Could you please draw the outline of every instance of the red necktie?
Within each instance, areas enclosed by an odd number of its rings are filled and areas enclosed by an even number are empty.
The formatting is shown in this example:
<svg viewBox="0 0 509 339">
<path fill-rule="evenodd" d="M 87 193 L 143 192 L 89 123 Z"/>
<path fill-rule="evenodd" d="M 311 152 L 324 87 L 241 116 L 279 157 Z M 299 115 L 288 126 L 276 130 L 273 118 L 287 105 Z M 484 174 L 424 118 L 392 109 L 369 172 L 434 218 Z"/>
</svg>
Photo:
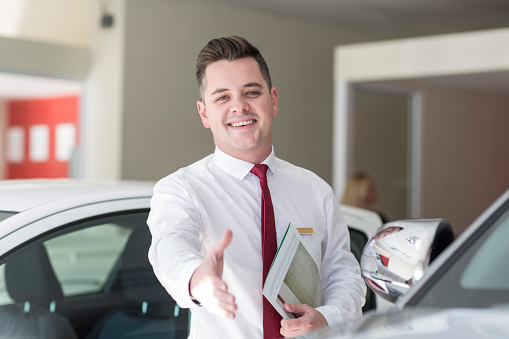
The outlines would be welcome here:
<svg viewBox="0 0 509 339">
<path fill-rule="evenodd" d="M 263 269 L 263 283 L 264 283 L 273 260 L 277 251 L 277 240 L 276 236 L 274 212 L 270 192 L 268 187 L 266 174 L 268 166 L 264 164 L 254 165 L 251 172 L 260 178 L 261 192 L 261 233 L 262 247 Z M 263 297 L 263 338 L 266 339 L 280 338 L 280 322 L 282 318 L 279 314 L 265 297 Z"/>
</svg>

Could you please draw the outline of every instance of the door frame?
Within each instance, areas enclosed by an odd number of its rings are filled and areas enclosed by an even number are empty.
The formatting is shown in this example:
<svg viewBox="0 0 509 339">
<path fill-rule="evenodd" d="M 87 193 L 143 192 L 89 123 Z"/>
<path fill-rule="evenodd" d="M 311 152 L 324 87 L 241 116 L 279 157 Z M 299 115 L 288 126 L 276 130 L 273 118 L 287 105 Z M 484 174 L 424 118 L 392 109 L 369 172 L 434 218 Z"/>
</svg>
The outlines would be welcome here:
<svg viewBox="0 0 509 339">
<path fill-rule="evenodd" d="M 354 88 L 360 88 L 371 91 L 396 95 L 403 95 L 408 97 L 410 102 L 409 107 L 409 113 L 408 140 L 410 140 L 410 147 L 408 147 L 408 192 L 407 197 L 408 201 L 407 214 L 409 218 L 418 218 L 420 214 L 421 176 L 422 142 L 422 98 L 420 93 L 416 91 L 401 89 L 366 83 L 357 82 L 350 82 L 343 80 L 336 80 L 334 88 L 334 99 L 333 148 L 333 188 L 339 200 L 344 189 L 348 174 L 353 168 L 353 139 L 352 135 L 354 119 L 353 105 L 354 93 Z"/>
</svg>

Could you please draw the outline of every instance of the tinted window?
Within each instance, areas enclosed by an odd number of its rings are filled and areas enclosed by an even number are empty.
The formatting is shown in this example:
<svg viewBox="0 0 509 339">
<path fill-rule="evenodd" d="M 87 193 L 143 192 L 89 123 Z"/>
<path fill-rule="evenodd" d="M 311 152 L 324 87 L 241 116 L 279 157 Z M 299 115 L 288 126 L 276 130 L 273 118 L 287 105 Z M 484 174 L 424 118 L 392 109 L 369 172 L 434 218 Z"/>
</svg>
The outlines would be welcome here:
<svg viewBox="0 0 509 339">
<path fill-rule="evenodd" d="M 16 302 L 9 295 L 5 281 L 5 268 L 12 260 L 16 261 L 18 256 L 31 256 L 28 252 L 35 251 L 35 247 L 41 247 L 49 262 L 47 268 L 52 270 L 51 274 L 55 276 L 65 297 L 101 291 L 118 261 L 128 237 L 132 230 L 140 225 L 144 225 L 146 213 L 136 214 L 129 213 L 101 218 L 71 225 L 63 230 L 54 233 L 37 242 L 28 244 L 9 257 L 4 264 L 0 266 L 0 304 L 12 303 Z M 42 270 L 40 274 L 48 274 Z"/>
<path fill-rule="evenodd" d="M 55 328 L 73 331 L 78 338 L 117 338 L 143 336 L 152 338 L 155 332 L 169 338 L 186 338 L 188 330 L 188 310 L 181 310 L 156 279 L 147 257 L 151 237 L 146 222 L 148 211 L 119 213 L 78 222 L 59 228 L 59 230 L 27 244 L 5 258 L 0 264 L 0 318 L 7 313 L 14 330 L 24 330 L 37 323 L 49 328 L 57 316 Z M 26 319 L 38 319 L 43 316 L 40 321 L 31 322 L 30 326 L 25 325 Z M 30 313 L 32 317 L 23 316 L 24 312 Z M 67 331 L 64 337 L 73 338 Z M 42 338 L 38 331 L 36 336 L 27 336 Z M 59 337 L 54 333 L 49 337 Z"/>
<path fill-rule="evenodd" d="M 85 228 L 59 236 L 44 242 L 51 263 L 63 290 L 64 297 L 102 291 L 110 273 L 118 261 L 124 247 L 133 228 L 117 223 L 109 222 Z"/>
</svg>

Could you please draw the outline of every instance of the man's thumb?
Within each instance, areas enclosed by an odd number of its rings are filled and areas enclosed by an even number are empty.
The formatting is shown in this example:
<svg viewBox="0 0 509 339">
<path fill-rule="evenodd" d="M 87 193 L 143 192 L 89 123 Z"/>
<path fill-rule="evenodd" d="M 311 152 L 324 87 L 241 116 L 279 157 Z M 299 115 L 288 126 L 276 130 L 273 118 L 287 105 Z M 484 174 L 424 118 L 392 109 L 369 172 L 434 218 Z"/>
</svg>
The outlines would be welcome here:
<svg viewBox="0 0 509 339">
<path fill-rule="evenodd" d="M 305 306 L 300 304 L 289 304 L 285 303 L 284 305 L 284 309 L 288 312 L 300 315 L 302 315 L 306 310 Z"/>
<path fill-rule="evenodd" d="M 226 248 L 230 243 L 232 239 L 232 232 L 230 229 L 226 229 L 221 238 L 214 244 L 212 248 L 213 250 L 213 254 L 215 257 L 217 259 L 222 256 L 222 254 Z"/>
</svg>

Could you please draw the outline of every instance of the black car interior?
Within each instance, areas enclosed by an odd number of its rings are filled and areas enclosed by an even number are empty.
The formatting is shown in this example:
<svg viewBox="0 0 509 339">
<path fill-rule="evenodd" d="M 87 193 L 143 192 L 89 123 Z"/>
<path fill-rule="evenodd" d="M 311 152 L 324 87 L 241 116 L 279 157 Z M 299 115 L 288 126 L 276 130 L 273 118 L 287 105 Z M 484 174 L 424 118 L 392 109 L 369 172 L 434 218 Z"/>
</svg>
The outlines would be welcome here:
<svg viewBox="0 0 509 339">
<path fill-rule="evenodd" d="M 5 270 L 5 281 L 8 294 L 17 303 L 0 307 L 0 312 L 2 335 L 8 338 L 76 338 L 75 332 L 68 319 L 54 312 L 57 303 L 63 299 L 62 289 L 51 266 L 45 247 L 41 243 L 21 252 L 6 263 Z"/>
</svg>

